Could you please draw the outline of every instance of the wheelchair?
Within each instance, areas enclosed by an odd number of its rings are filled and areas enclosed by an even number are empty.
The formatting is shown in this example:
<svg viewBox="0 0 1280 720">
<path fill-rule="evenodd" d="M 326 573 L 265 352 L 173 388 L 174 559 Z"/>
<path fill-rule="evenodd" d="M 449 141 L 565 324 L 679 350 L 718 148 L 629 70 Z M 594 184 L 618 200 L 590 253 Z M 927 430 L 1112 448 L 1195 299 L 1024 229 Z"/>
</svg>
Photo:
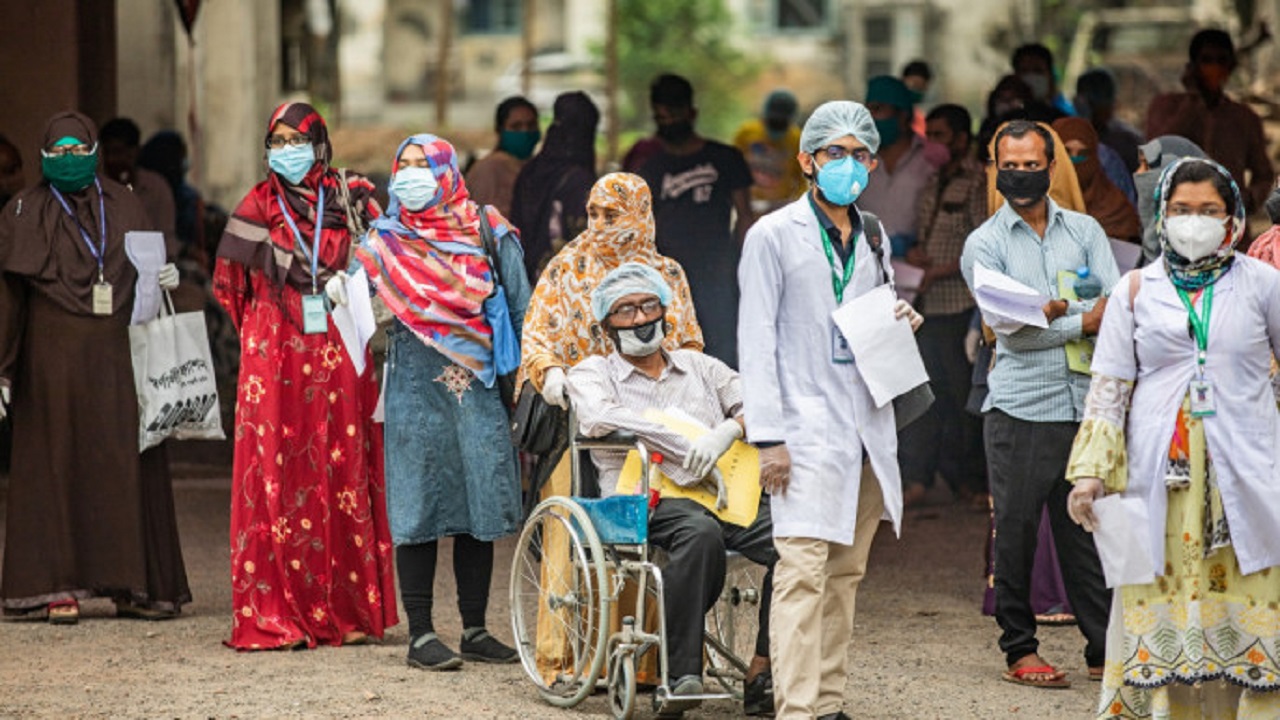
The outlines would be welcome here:
<svg viewBox="0 0 1280 720">
<path fill-rule="evenodd" d="M 600 439 L 580 436 L 570 410 L 569 452 L 572 481 L 571 497 L 551 496 L 536 506 L 525 523 L 516 546 L 510 583 L 512 628 L 522 667 L 546 702 L 564 708 L 574 707 L 592 694 L 601 680 L 606 684 L 609 708 L 615 718 L 631 718 L 637 702 L 637 670 L 641 656 L 656 650 L 659 682 L 653 693 L 653 711 L 673 714 L 701 701 L 741 700 L 745 674 L 756 640 L 763 568 L 729 550 L 725 586 L 717 603 L 707 615 L 704 636 L 704 675 L 721 689 L 695 696 L 672 696 L 668 668 L 661 560 L 647 542 L 649 486 L 654 460 L 642 442 L 630 433 L 616 432 Z M 583 468 L 592 461 L 584 452 L 594 449 L 636 450 L 642 463 L 639 494 L 597 498 L 583 497 Z M 623 589 L 630 582 L 636 587 L 634 606 L 622 608 Z M 656 613 L 656 632 L 645 631 L 647 613 Z M 609 632 L 611 618 L 621 614 L 620 630 Z"/>
</svg>

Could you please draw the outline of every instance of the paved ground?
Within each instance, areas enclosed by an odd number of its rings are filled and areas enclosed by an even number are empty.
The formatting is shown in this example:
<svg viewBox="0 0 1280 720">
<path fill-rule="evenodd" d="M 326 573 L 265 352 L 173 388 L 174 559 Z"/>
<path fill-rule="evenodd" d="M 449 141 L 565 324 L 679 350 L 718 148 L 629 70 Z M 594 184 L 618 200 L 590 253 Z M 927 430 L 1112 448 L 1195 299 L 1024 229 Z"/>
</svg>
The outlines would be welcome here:
<svg viewBox="0 0 1280 720">
<path fill-rule="evenodd" d="M 178 620 L 158 624 L 115 619 L 109 602 L 88 603 L 79 626 L 55 627 L 36 622 L 0 622 L 0 717 L 65 716 L 154 717 L 318 717 L 553 718 L 597 717 L 607 712 L 604 696 L 594 696 L 574 710 L 560 711 L 541 702 L 518 666 L 484 667 L 469 665 L 458 673 L 436 674 L 410 669 L 403 664 L 407 630 L 402 622 L 378 645 L 297 652 L 237 653 L 221 645 L 229 629 L 230 602 L 227 541 L 229 481 L 193 478 L 175 483 L 183 545 L 195 601 Z M 1096 700 L 1097 686 L 1084 680 L 1083 642 L 1074 627 L 1042 630 L 1042 653 L 1070 671 L 1077 684 L 1069 690 L 1034 690 L 1002 682 L 995 623 L 979 614 L 985 516 L 935 498 L 940 503 L 908 513 L 901 541 L 882 526 L 860 597 L 845 711 L 854 718 L 951 719 L 966 718 L 1087 719 Z M 513 544 L 500 545 L 489 624 L 499 636 L 509 639 L 506 574 Z M 442 576 L 438 585 L 440 634 L 452 644 L 459 632 L 451 582 Z M 734 717 L 737 709 L 728 703 L 713 703 L 686 717 Z M 7 485 L 0 479 L 0 515 L 2 519 Z"/>
</svg>

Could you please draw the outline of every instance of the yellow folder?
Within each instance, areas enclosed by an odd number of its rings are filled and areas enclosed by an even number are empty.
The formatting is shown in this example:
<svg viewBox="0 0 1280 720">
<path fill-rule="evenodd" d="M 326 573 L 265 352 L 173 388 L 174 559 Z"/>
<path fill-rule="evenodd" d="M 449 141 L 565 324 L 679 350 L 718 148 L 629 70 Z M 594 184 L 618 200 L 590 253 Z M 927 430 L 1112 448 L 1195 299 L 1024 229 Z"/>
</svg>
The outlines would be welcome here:
<svg viewBox="0 0 1280 720">
<path fill-rule="evenodd" d="M 1095 341 L 1091 338 L 1083 338 L 1067 342 L 1064 347 L 1066 352 L 1069 369 L 1074 372 L 1089 375 L 1093 353 L 1095 348 Z M 1063 270 L 1058 272 L 1058 288 L 1060 298 L 1069 301 L 1078 301 L 1074 288 L 1074 283 L 1077 277 L 1076 271 Z"/>
<path fill-rule="evenodd" d="M 668 498 L 679 497 L 692 499 L 710 510 L 720 519 L 731 524 L 746 527 L 753 523 L 758 513 L 761 490 L 759 482 L 759 462 L 758 451 L 755 447 L 736 440 L 716 464 L 725 481 L 729 505 L 723 510 L 715 511 L 716 495 L 700 486 L 682 487 L 669 478 L 656 466 L 650 482 L 659 486 L 661 497 Z M 675 413 L 649 409 L 644 412 L 645 419 L 661 424 L 691 440 L 695 440 L 710 431 L 698 422 Z M 628 453 L 617 483 L 617 492 L 624 494 L 637 494 L 641 473 L 641 460 L 637 452 L 633 450 Z"/>
</svg>

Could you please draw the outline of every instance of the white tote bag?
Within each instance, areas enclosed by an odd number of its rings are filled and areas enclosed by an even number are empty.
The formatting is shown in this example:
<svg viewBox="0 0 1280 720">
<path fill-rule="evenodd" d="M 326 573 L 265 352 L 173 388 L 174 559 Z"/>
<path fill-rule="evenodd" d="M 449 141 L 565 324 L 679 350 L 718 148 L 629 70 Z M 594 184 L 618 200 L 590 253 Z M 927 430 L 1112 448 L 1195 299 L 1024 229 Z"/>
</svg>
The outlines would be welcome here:
<svg viewBox="0 0 1280 720">
<path fill-rule="evenodd" d="M 221 425 L 220 407 L 204 315 L 201 311 L 175 314 L 170 296 L 166 291 L 164 306 L 159 316 L 149 322 L 129 327 L 133 371 L 139 402 L 139 447 L 142 452 L 168 438 L 220 440 L 225 438 Z"/>
</svg>

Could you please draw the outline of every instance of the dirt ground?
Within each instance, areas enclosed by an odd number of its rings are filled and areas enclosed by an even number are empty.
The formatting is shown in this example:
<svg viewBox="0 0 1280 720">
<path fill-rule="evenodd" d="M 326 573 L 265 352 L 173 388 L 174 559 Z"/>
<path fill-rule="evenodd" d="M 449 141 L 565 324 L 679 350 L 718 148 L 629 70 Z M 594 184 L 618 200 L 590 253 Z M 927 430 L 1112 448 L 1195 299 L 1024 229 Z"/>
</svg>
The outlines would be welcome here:
<svg viewBox="0 0 1280 720">
<path fill-rule="evenodd" d="M 0 717 L 241 718 L 292 716 L 319 717 L 544 718 L 597 717 L 608 714 L 606 698 L 600 693 L 570 711 L 543 704 L 518 665 L 486 666 L 471 664 L 454 673 L 426 673 L 404 665 L 408 629 L 402 621 L 377 645 L 292 652 L 237 653 L 221 645 L 229 630 L 230 599 L 228 564 L 229 480 L 205 477 L 177 479 L 175 489 L 184 553 L 195 600 L 177 620 L 156 623 L 115 619 L 109 601 L 85 603 L 78 626 L 55 626 L 29 621 L 0 623 Z M 972 718 L 1087 719 L 1096 702 L 1098 686 L 1084 679 L 1083 642 L 1075 628 L 1043 628 L 1041 653 L 1070 672 L 1075 685 L 1067 690 L 1030 689 L 1002 682 L 996 623 L 980 614 L 985 515 L 948 502 L 945 491 L 936 491 L 927 507 L 908 511 L 901 540 L 896 540 L 887 524 L 882 525 L 860 595 L 845 712 L 855 718 L 947 719 Z M 490 629 L 510 641 L 506 575 L 514 542 L 500 543 L 490 611 Z M 460 630 L 451 580 L 444 571 L 438 581 L 437 626 L 443 638 L 455 647 Z M 685 715 L 689 718 L 739 716 L 741 709 L 728 702 L 714 702 Z M 0 521 L 3 517 L 8 484 L 0 477 Z M 641 697 L 639 717 L 650 717 L 648 698 Z M 441 557 L 440 568 L 451 568 L 450 560 Z"/>
</svg>

